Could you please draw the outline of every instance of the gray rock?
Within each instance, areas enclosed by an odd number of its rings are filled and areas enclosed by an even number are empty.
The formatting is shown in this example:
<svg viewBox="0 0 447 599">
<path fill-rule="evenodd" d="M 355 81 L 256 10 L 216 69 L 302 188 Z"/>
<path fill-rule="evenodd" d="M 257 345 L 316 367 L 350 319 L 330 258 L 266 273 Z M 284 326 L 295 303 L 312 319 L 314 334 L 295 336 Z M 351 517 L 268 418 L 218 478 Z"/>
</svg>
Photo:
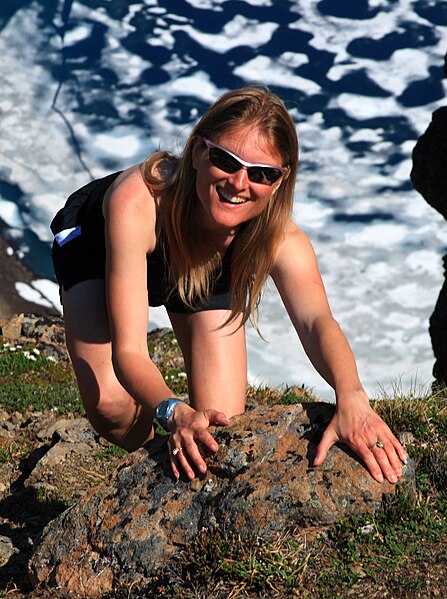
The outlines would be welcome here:
<svg viewBox="0 0 447 599">
<path fill-rule="evenodd" d="M 172 475 L 165 445 L 166 438 L 156 438 L 149 446 L 126 457 L 106 484 L 94 489 L 46 527 L 29 564 L 29 573 L 34 585 L 57 586 L 63 591 L 92 599 L 121 585 L 147 582 L 164 566 L 177 556 L 180 547 L 191 542 L 199 531 L 219 527 L 236 530 L 242 539 L 257 535 L 265 541 L 296 527 L 329 524 L 342 517 L 373 513 L 380 507 L 384 494 L 394 494 L 397 487 L 385 482 L 381 484 L 374 481 L 363 465 L 346 447 L 332 447 L 324 466 L 313 468 L 312 463 L 322 430 L 333 414 L 334 406 L 322 403 L 304 405 L 260 407 L 234 418 L 230 426 L 213 430 L 219 445 L 218 455 L 208 456 L 208 472 L 201 479 L 176 481 Z M 414 472 L 410 469 L 404 484 L 411 485 Z"/>
</svg>

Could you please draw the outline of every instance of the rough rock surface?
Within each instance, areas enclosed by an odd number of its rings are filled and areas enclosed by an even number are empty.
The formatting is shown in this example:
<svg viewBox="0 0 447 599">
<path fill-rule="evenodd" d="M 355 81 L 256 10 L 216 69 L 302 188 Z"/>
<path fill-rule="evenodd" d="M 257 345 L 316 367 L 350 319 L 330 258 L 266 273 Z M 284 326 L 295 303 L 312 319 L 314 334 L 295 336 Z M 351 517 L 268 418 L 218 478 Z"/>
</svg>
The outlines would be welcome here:
<svg viewBox="0 0 447 599">
<path fill-rule="evenodd" d="M 235 418 L 230 426 L 214 430 L 220 448 L 216 456 L 208 456 L 209 472 L 201 479 L 175 481 L 170 471 L 165 444 L 167 438 L 157 437 L 148 447 L 126 457 L 107 482 L 88 493 L 46 527 L 29 564 L 29 572 L 35 586 L 54 586 L 65 592 L 92 599 L 120 585 L 144 584 L 178 553 L 178 548 L 191 542 L 199 531 L 219 527 L 236 529 L 242 538 L 254 535 L 267 539 L 296 526 L 329 524 L 344 516 L 372 513 L 380 507 L 384 494 L 395 493 L 396 487 L 386 482 L 382 484 L 375 482 L 358 459 L 343 447 L 334 447 L 323 466 L 315 469 L 311 465 L 321 432 L 333 413 L 333 406 L 325 403 L 310 403 L 305 405 L 258 407 Z M 411 485 L 414 472 L 410 464 L 401 484 Z"/>
<path fill-rule="evenodd" d="M 68 361 L 68 356 L 65 345 L 65 339 L 64 320 L 59 316 L 50 316 L 19 313 L 9 318 L 0 318 L 0 336 L 14 343 L 32 343 L 47 357 L 51 357 L 59 361 Z"/>
</svg>

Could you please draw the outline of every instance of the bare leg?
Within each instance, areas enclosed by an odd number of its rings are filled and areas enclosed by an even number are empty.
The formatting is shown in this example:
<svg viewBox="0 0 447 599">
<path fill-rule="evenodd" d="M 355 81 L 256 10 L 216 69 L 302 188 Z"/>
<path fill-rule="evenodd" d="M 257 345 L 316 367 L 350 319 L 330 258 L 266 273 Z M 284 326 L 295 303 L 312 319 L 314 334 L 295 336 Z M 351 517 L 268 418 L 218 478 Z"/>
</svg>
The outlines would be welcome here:
<svg viewBox="0 0 447 599">
<path fill-rule="evenodd" d="M 237 329 L 239 322 L 228 325 L 223 329 L 217 328 L 224 322 L 228 315 L 228 311 L 218 310 L 212 310 L 190 314 L 170 313 L 169 316 L 184 356 L 189 385 L 189 396 L 192 407 L 198 410 L 208 409 L 212 408 L 223 412 L 229 417 L 244 412 L 247 382 L 247 359 L 246 354 L 245 331 L 243 327 Z"/>
<path fill-rule="evenodd" d="M 105 297 L 104 280 L 91 280 L 77 284 L 68 291 L 62 293 L 67 346 L 72 362 L 87 416 L 95 430 L 106 439 L 130 451 L 137 449 L 153 436 L 152 423 L 153 415 L 138 405 L 117 380 L 112 364 L 111 341 Z"/>
</svg>

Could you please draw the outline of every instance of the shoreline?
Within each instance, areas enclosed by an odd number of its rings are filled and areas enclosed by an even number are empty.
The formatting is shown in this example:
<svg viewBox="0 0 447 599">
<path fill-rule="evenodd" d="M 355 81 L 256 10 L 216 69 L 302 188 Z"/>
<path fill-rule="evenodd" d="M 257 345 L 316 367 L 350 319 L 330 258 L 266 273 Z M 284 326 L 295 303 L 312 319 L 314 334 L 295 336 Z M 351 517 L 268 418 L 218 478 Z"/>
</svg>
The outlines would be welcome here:
<svg viewBox="0 0 447 599">
<path fill-rule="evenodd" d="M 32 313 L 37 315 L 54 316 L 61 315 L 54 307 L 50 307 L 28 300 L 21 296 L 16 287 L 16 283 L 24 283 L 32 287 L 32 284 L 36 277 L 19 259 L 15 253 L 10 253 L 11 246 L 0 232 L 0 319 L 7 319 L 17 314 L 24 313 Z"/>
</svg>

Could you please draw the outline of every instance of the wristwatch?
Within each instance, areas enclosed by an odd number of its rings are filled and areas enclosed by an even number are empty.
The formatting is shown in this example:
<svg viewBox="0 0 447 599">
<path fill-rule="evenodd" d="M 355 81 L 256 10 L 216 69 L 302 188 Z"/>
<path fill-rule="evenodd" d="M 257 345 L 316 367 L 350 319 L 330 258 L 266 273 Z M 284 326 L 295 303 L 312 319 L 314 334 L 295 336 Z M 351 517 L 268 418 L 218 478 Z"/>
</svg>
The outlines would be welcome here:
<svg viewBox="0 0 447 599">
<path fill-rule="evenodd" d="M 185 402 L 177 398 L 168 398 L 160 403 L 157 407 L 155 411 L 155 419 L 166 431 L 170 431 L 167 427 L 167 422 L 174 410 L 177 404 Z"/>
</svg>

